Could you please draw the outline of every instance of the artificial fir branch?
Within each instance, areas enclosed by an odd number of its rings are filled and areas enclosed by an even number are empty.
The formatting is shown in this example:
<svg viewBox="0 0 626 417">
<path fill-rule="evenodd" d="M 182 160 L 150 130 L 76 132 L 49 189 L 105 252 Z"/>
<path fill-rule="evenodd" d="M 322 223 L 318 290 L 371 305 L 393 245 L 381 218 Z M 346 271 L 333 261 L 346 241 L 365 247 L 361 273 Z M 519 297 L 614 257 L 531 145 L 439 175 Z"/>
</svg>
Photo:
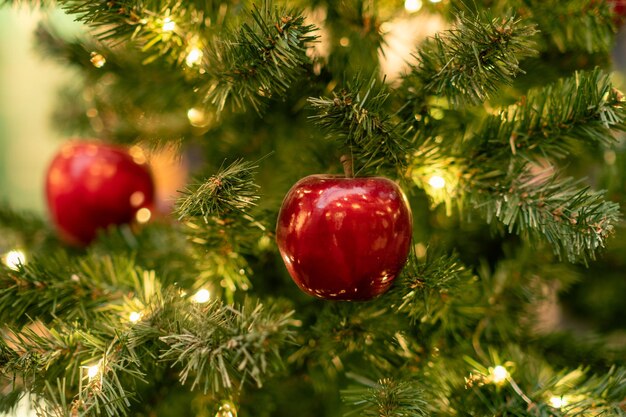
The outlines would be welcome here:
<svg viewBox="0 0 626 417">
<path fill-rule="evenodd" d="M 386 106 L 390 93 L 389 88 L 373 76 L 367 79 L 359 75 L 343 89 L 333 93 L 333 97 L 309 98 L 309 103 L 319 112 L 311 118 L 332 136 L 340 138 L 353 157 L 359 160 L 354 170 L 357 175 L 361 171 L 382 166 L 389 164 L 395 168 L 401 169 L 405 165 L 404 154 L 409 141 L 403 136 L 402 125 L 386 112 Z"/>
<path fill-rule="evenodd" d="M 403 84 L 411 100 L 418 101 L 430 95 L 444 96 L 455 105 L 461 105 L 465 103 L 476 104 L 485 101 L 503 85 L 511 84 L 515 76 L 523 72 L 518 64 L 522 59 L 535 55 L 533 36 L 536 32 L 535 27 L 525 23 L 517 17 L 494 17 L 488 14 L 470 14 L 460 13 L 455 28 L 450 30 L 443 35 L 437 35 L 431 40 L 421 45 L 416 57 L 418 62 L 404 80 Z"/>
<path fill-rule="evenodd" d="M 626 391 L 626 372 L 624 368 L 612 367 L 603 375 L 588 375 L 588 371 L 584 369 L 553 371 L 531 353 L 523 352 L 519 346 L 509 346 L 498 353 L 491 352 L 491 363 L 502 364 L 500 356 L 505 355 L 515 360 L 509 362 L 509 368 L 514 362 L 520 367 L 511 371 L 506 380 L 497 383 L 493 382 L 493 366 L 487 366 L 468 357 L 465 358 L 470 367 L 468 374 L 465 379 L 465 385 L 462 389 L 470 391 L 470 396 L 479 402 L 462 403 L 453 399 L 453 408 L 467 412 L 473 415 L 489 412 L 506 415 L 516 415 L 532 417 L 542 416 L 549 417 L 598 415 L 617 416 L 626 415 L 623 408 Z M 538 384 L 531 381 L 542 381 Z M 523 371 L 522 366 L 528 370 Z"/>
<path fill-rule="evenodd" d="M 441 143 L 428 139 L 418 144 L 412 156 L 411 175 L 417 184 L 429 191 L 435 203 L 446 202 L 448 213 L 453 205 L 461 209 L 476 208 L 490 221 L 497 218 L 513 232 L 527 236 L 534 240 L 542 237 L 552 244 L 556 253 L 572 261 L 594 259 L 597 250 L 604 247 L 620 216 L 618 205 L 605 200 L 603 193 L 592 191 L 576 180 L 557 178 L 552 163 L 579 150 L 575 145 L 580 142 L 592 146 L 606 146 L 615 142 L 613 131 L 624 130 L 626 114 L 621 93 L 614 89 L 607 75 L 598 70 L 581 72 L 548 86 L 532 91 L 517 104 L 508 107 L 497 116 L 488 117 L 482 126 L 467 139 L 458 144 L 453 137 Z M 445 175 L 446 187 L 441 193 L 429 188 L 428 180 L 433 175 Z"/>
<path fill-rule="evenodd" d="M 0 318 L 3 323 L 23 324 L 34 318 L 48 320 L 53 317 L 60 317 L 67 321 L 77 320 L 90 321 L 115 309 L 115 305 L 120 302 L 125 292 L 133 288 L 138 272 L 132 259 L 127 257 L 91 257 L 70 259 L 66 252 L 60 252 L 48 258 L 36 258 L 16 271 L 2 266 L 0 270 Z"/>
<path fill-rule="evenodd" d="M 297 74 L 302 72 L 304 66 L 309 60 L 306 54 L 307 46 L 317 38 L 311 34 L 317 29 L 313 26 L 305 24 L 302 12 L 272 6 L 270 1 L 264 0 L 260 7 L 255 7 L 251 10 L 250 21 L 243 24 L 237 33 L 215 40 L 206 51 L 207 55 L 205 70 L 211 79 L 206 87 L 201 91 L 204 96 L 204 101 L 213 105 L 219 114 L 229 102 L 232 108 L 239 109 L 251 105 L 258 113 L 268 97 L 283 95 L 297 78 Z"/>
<path fill-rule="evenodd" d="M 387 417 L 425 417 L 429 415 L 423 393 L 415 381 L 401 380 L 396 380 L 385 378 L 375 383 L 370 387 L 366 388 L 355 388 L 342 391 L 342 400 L 350 407 L 345 416 Z"/>
<path fill-rule="evenodd" d="M 155 149 L 164 142 L 180 142 L 181 135 L 189 135 L 192 128 L 186 114 L 172 109 L 179 106 L 192 108 L 200 101 L 193 91 L 198 79 L 187 72 L 172 71 L 172 64 L 166 60 L 155 60 L 148 64 L 143 62 L 146 55 L 137 50 L 132 44 L 111 48 L 105 43 L 88 38 L 65 39 L 56 28 L 48 24 L 40 24 L 36 32 L 39 52 L 64 64 L 78 67 L 86 76 L 82 83 L 62 93 L 61 99 L 65 104 L 56 109 L 54 116 L 58 128 L 73 133 L 80 131 L 93 136 L 93 130 L 101 129 L 116 142 L 136 142 L 138 138 L 160 137 L 158 141 L 144 140 L 143 145 Z M 85 88 L 102 90 L 100 94 L 89 94 L 77 100 L 77 91 Z M 157 114 L 168 121 L 164 122 L 145 115 Z M 96 116 L 87 117 L 86 112 L 97 110 Z M 157 84 L 168 88 L 153 88 Z"/>
<path fill-rule="evenodd" d="M 57 322 L 58 329 L 45 327 L 42 323 L 36 323 L 34 329 L 12 330 L 0 340 L 0 376 L 10 379 L 19 376 L 27 388 L 36 394 L 46 396 L 46 382 L 64 378 L 69 383 L 61 397 L 73 396 L 73 400 L 67 404 L 69 411 L 89 416 L 94 415 L 119 416 L 127 414 L 135 383 L 144 381 L 145 370 L 158 355 L 161 362 L 179 370 L 181 383 L 193 378 L 192 386 L 200 386 L 205 392 L 239 391 L 247 381 L 251 381 L 260 386 L 264 377 L 281 366 L 279 351 L 292 339 L 293 320 L 290 312 L 282 313 L 263 308 L 259 303 L 247 303 L 240 308 L 213 301 L 205 305 L 195 304 L 172 288 L 163 292 L 156 287 L 145 286 L 146 294 L 136 294 L 144 300 L 143 320 L 134 325 L 114 316 L 104 317 L 89 331 Z M 85 368 L 96 365 L 98 371 L 88 377 Z M 47 397 L 48 401 L 59 406 L 58 402 Z"/>
<path fill-rule="evenodd" d="M 592 0 L 571 0 L 567 1 L 553 0 L 530 0 L 522 2 L 523 10 L 519 11 L 526 18 L 535 22 L 540 31 L 542 40 L 551 48 L 555 48 L 560 52 L 583 51 L 589 53 L 609 53 L 613 46 L 615 29 L 614 15 L 612 10 L 613 4 L 609 2 Z M 548 16 L 560 15 L 560 19 L 553 19 Z M 512 7 L 507 2 L 506 7 Z"/>
<path fill-rule="evenodd" d="M 239 390 L 247 380 L 252 380 L 258 387 L 262 387 L 262 377 L 275 369 L 281 363 L 279 349 L 293 338 L 290 328 L 293 324 L 291 313 L 281 314 L 269 310 L 265 312 L 262 305 L 249 302 L 243 305 L 240 310 L 222 306 L 220 302 L 213 302 L 189 311 L 189 323 L 202 323 L 202 327 L 185 325 L 184 321 L 179 324 L 181 333 L 172 327 L 166 335 L 160 338 L 167 346 L 160 355 L 161 360 L 172 363 L 172 366 L 181 368 L 180 379 L 182 384 L 191 379 L 191 390 L 198 386 L 205 392 L 218 392 L 224 390 Z"/>
<path fill-rule="evenodd" d="M 464 297 L 472 296 L 474 292 L 470 290 L 475 280 L 472 272 L 463 265 L 455 255 L 435 255 L 428 253 L 426 258 L 421 261 L 416 258 L 415 254 L 411 253 L 408 264 L 405 268 L 397 286 L 390 295 L 393 300 L 393 309 L 399 313 L 405 314 L 414 322 L 418 321 L 431 314 L 444 315 L 449 311 L 445 306 L 445 298 L 458 296 L 455 291 L 460 288 L 464 288 Z"/>
<path fill-rule="evenodd" d="M 225 288 L 229 297 L 238 289 L 247 289 L 251 286 L 248 277 L 251 271 L 246 260 L 241 256 L 242 252 L 249 252 L 251 247 L 256 244 L 266 229 L 263 223 L 251 216 L 250 211 L 259 199 L 258 188 L 254 181 L 254 175 L 257 168 L 256 163 L 237 160 L 228 166 L 222 168 L 214 175 L 202 183 L 190 186 L 183 192 L 184 196 L 180 198 L 176 210 L 180 218 L 186 221 L 187 234 L 193 243 L 197 244 L 198 279 L 202 282 L 216 281 Z"/>
<path fill-rule="evenodd" d="M 316 313 L 316 323 L 304 332 L 299 348 L 289 359 L 293 362 L 308 361 L 313 367 L 322 366 L 329 378 L 344 371 L 345 363 L 358 363 L 357 368 L 361 371 L 370 371 L 374 373 L 389 372 L 397 368 L 417 354 L 420 346 L 411 342 L 407 335 L 411 331 L 409 322 L 404 316 L 390 314 L 388 298 L 382 297 L 379 302 L 371 303 L 368 307 L 351 304 L 333 304 L 325 306 L 323 311 Z"/>
<path fill-rule="evenodd" d="M 498 218 L 510 231 L 536 238 L 544 238 L 552 245 L 556 254 L 573 262 L 594 259 L 597 251 L 605 246 L 607 238 L 613 233 L 615 226 L 621 218 L 619 204 L 605 200 L 603 192 L 593 191 L 570 178 L 561 180 L 552 178 L 540 186 L 530 181 L 525 181 L 516 181 L 510 189 L 502 190 L 500 198 L 487 200 L 483 203 L 477 202 L 478 207 L 483 210 L 488 220 Z"/>
<path fill-rule="evenodd" d="M 184 197 L 180 199 L 176 209 L 180 219 L 196 217 L 202 218 L 207 222 L 211 216 L 218 216 L 232 212 L 242 213 L 251 208 L 259 198 L 258 193 L 258 187 L 254 182 L 254 175 L 258 165 L 254 162 L 249 162 L 241 160 L 237 160 L 226 167 L 222 167 L 219 171 L 204 182 L 189 186 L 183 193 Z"/>
<path fill-rule="evenodd" d="M 483 152 L 491 153 L 502 152 L 529 159 L 538 156 L 562 158 L 568 155 L 574 150 L 573 145 L 576 140 L 591 145 L 602 145 L 606 146 L 616 143 L 611 131 L 626 130 L 626 110 L 622 93 L 614 88 L 609 76 L 598 69 L 587 72 L 577 72 L 571 77 L 562 79 L 545 87 L 532 90 L 517 103 L 507 108 L 500 113 L 487 119 L 482 128 L 475 136 L 477 141 L 483 142 Z"/>
</svg>

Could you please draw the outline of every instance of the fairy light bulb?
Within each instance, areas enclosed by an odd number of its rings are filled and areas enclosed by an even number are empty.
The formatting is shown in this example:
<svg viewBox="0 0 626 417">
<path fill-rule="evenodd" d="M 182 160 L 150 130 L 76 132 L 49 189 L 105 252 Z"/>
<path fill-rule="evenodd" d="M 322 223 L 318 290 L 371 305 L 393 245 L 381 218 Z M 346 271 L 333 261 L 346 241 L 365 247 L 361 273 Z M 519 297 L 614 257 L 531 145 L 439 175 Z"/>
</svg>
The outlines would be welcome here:
<svg viewBox="0 0 626 417">
<path fill-rule="evenodd" d="M 197 291 L 192 298 L 192 301 L 200 304 L 208 302 L 210 299 L 210 293 L 206 288 L 205 290 L 204 288 Z"/>
<path fill-rule="evenodd" d="M 98 68 L 102 68 L 106 63 L 106 58 L 101 54 L 94 51 L 90 53 L 90 61 L 93 65 L 94 67 Z"/>
<path fill-rule="evenodd" d="M 560 409 L 565 406 L 568 405 L 568 402 L 564 397 L 560 396 L 552 396 L 549 401 L 550 405 L 554 408 Z"/>
<path fill-rule="evenodd" d="M 194 107 L 187 110 L 187 116 L 190 124 L 195 127 L 204 127 L 208 126 L 210 122 L 210 118 L 208 114 L 202 108 Z"/>
<path fill-rule="evenodd" d="M 26 257 L 23 251 L 17 250 L 12 250 L 7 252 L 3 258 L 3 262 L 4 262 L 6 266 L 13 270 L 18 270 L 20 265 L 24 265 L 26 262 Z"/>
<path fill-rule="evenodd" d="M 189 51 L 186 57 L 185 61 L 188 67 L 192 67 L 196 65 L 200 64 L 201 60 L 202 60 L 203 54 L 202 50 L 197 47 L 192 47 Z"/>
<path fill-rule="evenodd" d="M 235 407 L 232 403 L 225 401 L 220 406 L 215 416 L 216 417 L 237 417 L 237 411 Z"/>
<path fill-rule="evenodd" d="M 495 367 L 491 373 L 491 377 L 492 381 L 496 384 L 499 384 L 503 382 L 508 379 L 509 375 L 509 372 L 503 366 L 499 365 Z"/>
<path fill-rule="evenodd" d="M 405 0 L 404 6 L 407 11 L 413 13 L 418 11 L 422 8 L 423 2 L 422 4 L 422 0 Z"/>
<path fill-rule="evenodd" d="M 129 321 L 134 324 L 140 321 L 142 317 L 142 314 L 138 312 L 131 312 L 129 316 Z"/>
<path fill-rule="evenodd" d="M 175 30 L 176 26 L 176 23 L 170 18 L 168 17 L 163 20 L 162 29 L 165 32 L 170 32 Z"/>
<path fill-rule="evenodd" d="M 149 209 L 144 207 L 145 208 L 142 208 L 137 211 L 135 216 L 138 223 L 142 224 L 147 223 L 150 219 L 152 214 L 150 210 Z"/>
<path fill-rule="evenodd" d="M 438 175 L 434 175 L 430 177 L 429 182 L 428 182 L 431 187 L 435 189 L 442 189 L 445 187 L 446 183 L 445 179 L 442 177 Z"/>
<path fill-rule="evenodd" d="M 89 380 L 93 380 L 95 378 L 100 374 L 101 370 L 101 365 L 102 361 L 99 361 L 97 364 L 87 367 L 87 375 L 89 379 Z"/>
</svg>

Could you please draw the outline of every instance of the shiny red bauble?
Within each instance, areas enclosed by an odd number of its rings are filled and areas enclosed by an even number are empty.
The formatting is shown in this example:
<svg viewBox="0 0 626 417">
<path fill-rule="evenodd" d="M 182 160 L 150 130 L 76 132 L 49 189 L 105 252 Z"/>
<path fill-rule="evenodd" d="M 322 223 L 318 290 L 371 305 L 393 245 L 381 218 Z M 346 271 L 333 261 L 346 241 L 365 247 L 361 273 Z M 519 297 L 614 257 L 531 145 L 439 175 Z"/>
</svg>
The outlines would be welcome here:
<svg viewBox="0 0 626 417">
<path fill-rule="evenodd" d="M 85 245 L 92 241 L 100 229 L 133 221 L 139 210 L 144 209 L 140 217 L 149 217 L 154 197 L 154 187 L 151 174 L 141 155 L 133 157 L 125 148 L 94 142 L 70 142 L 61 148 L 48 169 L 46 180 L 46 196 L 50 215 L 62 238 L 70 244 Z"/>
<path fill-rule="evenodd" d="M 277 244 L 288 271 L 295 282 L 304 292 L 319 298 L 339 300 L 367 300 L 386 292 L 405 264 L 410 248 L 412 232 L 412 217 L 408 202 L 402 191 L 394 182 L 382 177 L 352 178 L 318 175 L 311 175 L 297 182 L 286 195 L 279 213 L 276 234 Z"/>
<path fill-rule="evenodd" d="M 626 0 L 609 0 L 612 5 L 613 12 L 615 15 L 615 21 L 618 25 L 619 24 L 626 18 Z"/>
</svg>

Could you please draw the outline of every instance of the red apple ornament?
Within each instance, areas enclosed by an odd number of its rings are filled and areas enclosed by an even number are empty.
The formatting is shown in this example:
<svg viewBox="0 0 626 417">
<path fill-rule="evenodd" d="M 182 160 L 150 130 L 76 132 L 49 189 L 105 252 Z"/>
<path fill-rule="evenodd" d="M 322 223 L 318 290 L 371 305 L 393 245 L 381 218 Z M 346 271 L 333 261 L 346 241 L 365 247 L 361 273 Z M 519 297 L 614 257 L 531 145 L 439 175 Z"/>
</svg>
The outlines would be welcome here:
<svg viewBox="0 0 626 417">
<path fill-rule="evenodd" d="M 71 142 L 62 147 L 51 163 L 46 178 L 46 196 L 51 217 L 58 230 L 61 237 L 69 243 L 79 245 L 86 245 L 94 239 L 98 230 L 113 225 L 132 222 L 139 210 L 144 208 L 151 209 L 153 202 L 154 188 L 151 174 L 142 158 L 133 158 L 125 148 L 94 142 Z M 149 217 L 149 211 L 143 210 L 143 217 Z"/>
<path fill-rule="evenodd" d="M 612 5 L 613 12 L 615 17 L 614 18 L 615 24 L 619 25 L 623 22 L 626 17 L 626 0 L 609 0 Z"/>
<path fill-rule="evenodd" d="M 276 234 L 277 244 L 288 271 L 295 282 L 304 292 L 319 298 L 339 300 L 369 300 L 387 291 L 405 264 L 410 247 L 412 232 L 412 218 L 407 199 L 399 187 L 388 179 L 380 177 L 354 178 L 320 175 L 311 175 L 297 182 L 286 195 L 279 213 Z"/>
</svg>

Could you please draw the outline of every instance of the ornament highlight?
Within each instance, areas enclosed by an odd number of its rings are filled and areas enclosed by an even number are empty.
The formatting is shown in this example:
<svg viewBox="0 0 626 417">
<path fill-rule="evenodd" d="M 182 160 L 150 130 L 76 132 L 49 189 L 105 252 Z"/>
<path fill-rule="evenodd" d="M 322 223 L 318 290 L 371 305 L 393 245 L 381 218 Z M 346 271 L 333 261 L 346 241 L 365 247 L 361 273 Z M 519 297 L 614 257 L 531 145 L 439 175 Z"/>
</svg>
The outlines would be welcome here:
<svg viewBox="0 0 626 417">
<path fill-rule="evenodd" d="M 85 245 L 92 241 L 99 229 L 135 221 L 144 222 L 149 219 L 153 203 L 154 189 L 152 177 L 145 163 L 145 159 L 140 163 L 124 148 L 96 142 L 71 142 L 63 147 L 55 157 L 48 170 L 46 180 L 46 189 L 47 203 L 51 217 L 62 238 L 70 244 Z"/>
<path fill-rule="evenodd" d="M 407 260 L 412 236 L 412 218 L 408 202 L 402 191 L 394 182 L 382 177 L 356 178 L 319 175 L 311 175 L 297 182 L 286 195 L 279 213 L 276 232 L 277 244 L 288 271 L 296 284 L 306 293 L 319 298 L 338 300 L 369 300 L 387 291 Z"/>
</svg>

